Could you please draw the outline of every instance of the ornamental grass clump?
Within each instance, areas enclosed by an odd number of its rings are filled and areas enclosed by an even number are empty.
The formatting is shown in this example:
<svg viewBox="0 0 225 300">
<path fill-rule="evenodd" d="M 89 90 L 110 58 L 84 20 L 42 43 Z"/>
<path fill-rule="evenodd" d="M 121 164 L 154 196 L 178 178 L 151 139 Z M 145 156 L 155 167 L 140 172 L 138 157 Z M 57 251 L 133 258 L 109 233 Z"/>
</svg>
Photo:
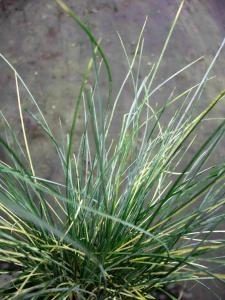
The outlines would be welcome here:
<svg viewBox="0 0 225 300">
<path fill-rule="evenodd" d="M 224 120 L 207 136 L 202 144 L 195 144 L 194 151 L 188 152 L 198 136 L 198 128 L 217 104 L 224 99 L 224 91 L 214 98 L 205 109 L 196 114 L 198 105 L 214 64 L 225 42 L 221 45 L 201 80 L 178 94 L 172 93 L 163 105 L 155 108 L 151 101 L 165 84 L 200 60 L 192 62 L 156 85 L 155 79 L 181 9 L 183 1 L 179 8 L 159 57 L 143 79 L 139 79 L 143 46 L 143 26 L 134 55 L 131 60 L 121 39 L 128 66 L 128 71 L 115 98 L 112 89 L 111 69 L 105 53 L 89 29 L 61 0 L 56 0 L 62 9 L 81 27 L 90 39 L 93 54 L 87 66 L 74 107 L 73 118 L 70 131 L 65 137 L 66 143 L 60 142 L 54 135 L 38 105 L 22 78 L 6 58 L 0 55 L 14 73 L 22 135 L 19 139 L 2 113 L 6 135 L 0 138 L 0 143 L 8 160 L 0 162 L 0 260 L 10 266 L 10 270 L 4 269 L 0 274 L 11 274 L 11 279 L 0 291 L 1 299 L 157 299 L 158 293 L 164 294 L 170 299 L 177 299 L 183 295 L 174 295 L 168 288 L 170 284 L 192 282 L 204 285 L 210 279 L 224 282 L 225 274 L 217 268 L 225 265 L 223 252 L 225 239 L 221 225 L 225 220 L 225 162 L 211 165 L 209 160 L 218 144 L 224 136 L 225 128 Z M 63 177 L 61 183 L 36 176 L 25 125 L 20 93 L 21 86 L 26 89 L 31 101 L 39 113 L 31 115 L 54 146 L 60 162 Z M 134 93 L 129 111 L 123 115 L 119 134 L 110 141 L 113 120 L 117 113 L 117 104 L 121 101 L 122 93 L 128 81 L 132 83 Z M 102 69 L 108 77 L 108 101 L 100 96 Z M 78 145 L 74 143 L 78 116 L 82 113 L 83 128 Z M 174 112 L 166 124 L 161 122 L 167 111 Z M 140 67 L 134 72 L 135 63 Z"/>
</svg>

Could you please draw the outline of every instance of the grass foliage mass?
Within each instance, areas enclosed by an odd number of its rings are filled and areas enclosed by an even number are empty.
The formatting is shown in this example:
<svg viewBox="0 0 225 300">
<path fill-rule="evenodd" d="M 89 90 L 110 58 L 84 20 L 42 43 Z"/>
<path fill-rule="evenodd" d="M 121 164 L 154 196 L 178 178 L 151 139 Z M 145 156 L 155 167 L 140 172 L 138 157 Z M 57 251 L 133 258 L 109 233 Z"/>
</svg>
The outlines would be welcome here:
<svg viewBox="0 0 225 300">
<path fill-rule="evenodd" d="M 173 91 L 162 106 L 155 108 L 151 100 L 163 86 L 194 64 L 198 63 L 199 59 L 182 68 L 162 82 L 157 82 L 156 77 L 183 4 L 182 2 L 175 17 L 162 50 L 157 59 L 143 79 L 139 78 L 144 43 L 143 28 L 138 39 L 134 56 L 130 58 L 120 37 L 128 68 L 127 73 L 117 94 L 113 91 L 111 69 L 106 54 L 87 26 L 60 0 L 55 1 L 84 31 L 90 40 L 93 55 L 87 65 L 77 98 L 74 103 L 73 119 L 70 132 L 60 142 L 54 135 L 36 101 L 21 77 L 3 54 L 2 59 L 14 73 L 22 135 L 20 140 L 2 113 L 6 134 L 0 138 L 0 143 L 7 157 L 7 161 L 0 161 L 0 260 L 13 266 L 13 270 L 2 270 L 0 274 L 12 274 L 11 281 L 0 290 L 1 299 L 155 299 L 156 291 L 164 294 L 170 299 L 178 299 L 166 289 L 171 283 L 194 282 L 204 285 L 205 280 L 212 279 L 224 282 L 225 274 L 217 268 L 225 265 L 223 252 L 225 240 L 221 225 L 225 219 L 225 163 L 209 164 L 216 147 L 224 136 L 225 128 L 224 120 L 207 136 L 202 144 L 197 143 L 193 151 L 189 151 L 198 136 L 198 129 L 213 108 L 224 99 L 224 91 L 216 97 L 196 116 L 196 110 L 200 102 L 212 68 L 224 44 L 224 40 L 200 82 L 177 94 Z M 64 178 L 60 183 L 36 176 L 25 125 L 20 93 L 23 85 L 38 113 L 32 115 L 56 150 Z M 111 140 L 112 125 L 127 82 L 133 85 L 132 102 L 128 112 L 123 115 L 118 136 Z M 108 80 L 108 95 L 101 97 L 101 75 L 104 70 Z M 76 137 L 77 121 L 82 113 L 82 136 Z M 161 122 L 168 111 L 174 111 L 167 123 Z M 73 144 L 79 138 L 79 145 Z"/>
</svg>

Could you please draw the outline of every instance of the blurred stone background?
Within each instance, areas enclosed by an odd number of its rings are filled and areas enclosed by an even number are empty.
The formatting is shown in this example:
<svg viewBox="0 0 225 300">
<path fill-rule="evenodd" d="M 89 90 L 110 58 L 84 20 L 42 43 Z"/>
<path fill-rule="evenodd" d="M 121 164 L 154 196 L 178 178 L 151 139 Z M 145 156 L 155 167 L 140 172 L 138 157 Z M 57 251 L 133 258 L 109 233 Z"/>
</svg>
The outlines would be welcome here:
<svg viewBox="0 0 225 300">
<path fill-rule="evenodd" d="M 90 54 L 90 48 L 87 38 L 68 16 L 63 13 L 53 0 L 0 0 L 0 50 L 14 66 L 27 84 L 44 113 L 53 131 L 57 133 L 60 117 L 64 128 L 68 132 L 71 122 L 72 107 L 81 81 L 85 64 Z M 120 33 L 130 56 L 134 53 L 135 45 L 139 33 L 147 15 L 149 16 L 144 35 L 145 41 L 143 60 L 143 70 L 140 75 L 141 78 L 156 59 L 162 46 L 178 7 L 179 1 L 173 0 L 69 0 L 65 2 L 70 5 L 83 20 L 88 22 L 96 36 L 102 39 L 102 43 L 112 66 L 114 91 L 116 92 L 127 70 L 126 61 L 116 31 Z M 203 55 L 204 59 L 189 70 L 184 72 L 175 79 L 152 100 L 156 105 L 164 102 L 175 86 L 177 93 L 200 81 L 203 74 L 225 35 L 225 0 L 187 0 L 171 40 L 155 83 L 158 83 L 193 60 Z M 54 152 L 41 132 L 28 116 L 25 120 L 28 131 L 31 149 L 37 173 L 48 178 L 59 178 L 55 156 Z M 19 134 L 20 131 L 14 74 L 4 62 L 0 61 L 0 108 Z M 225 86 L 225 48 L 211 73 L 217 77 L 209 83 L 199 108 L 205 107 L 208 101 L 217 95 Z M 119 117 L 126 111 L 131 102 L 132 87 L 128 85 L 120 102 L 117 113 Z M 194 288 L 195 299 L 217 299 L 209 291 L 203 293 L 201 288 Z M 216 121 L 202 124 L 200 142 L 205 136 L 211 129 Z M 219 117 L 225 117 L 225 105 L 223 101 L 214 111 L 212 115 Z M 24 108 L 32 109 L 28 101 L 29 97 L 21 86 L 21 94 Z M 224 160 L 224 148 L 221 144 L 216 157 Z M 225 298 L 225 286 L 215 288 L 224 300 Z M 118 125 L 115 121 L 114 132 L 118 131 Z M 103 86 L 107 85 L 107 81 L 102 81 Z M 2 130 L 2 124 L 0 119 L 0 130 Z"/>
</svg>

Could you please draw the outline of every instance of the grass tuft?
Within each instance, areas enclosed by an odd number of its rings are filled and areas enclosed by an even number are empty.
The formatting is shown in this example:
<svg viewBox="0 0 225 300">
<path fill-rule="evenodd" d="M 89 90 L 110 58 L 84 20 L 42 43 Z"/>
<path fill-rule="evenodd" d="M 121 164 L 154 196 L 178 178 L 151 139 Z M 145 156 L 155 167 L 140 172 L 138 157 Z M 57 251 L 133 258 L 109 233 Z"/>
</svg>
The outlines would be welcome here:
<svg viewBox="0 0 225 300">
<path fill-rule="evenodd" d="M 5 117 L 0 114 L 5 125 L 6 137 L 0 137 L 0 144 L 7 156 L 7 161 L 0 161 L 0 260 L 14 268 L 3 270 L 1 274 L 11 274 L 11 279 L 0 291 L 1 299 L 141 299 L 156 299 L 157 292 L 163 294 L 169 299 L 181 299 L 183 294 L 174 295 L 168 288 L 171 284 L 189 282 L 205 285 L 204 281 L 210 279 L 224 282 L 225 274 L 218 270 L 224 265 L 225 230 L 220 229 L 225 219 L 225 162 L 210 165 L 210 160 L 225 131 L 225 120 L 223 119 L 202 144 L 195 144 L 201 123 L 210 120 L 208 116 L 215 106 L 225 98 L 225 90 L 216 96 L 202 112 L 195 113 L 209 77 L 210 72 L 224 45 L 224 40 L 200 82 L 176 95 L 172 93 L 162 107 L 154 108 L 150 99 L 168 82 L 200 60 L 195 60 L 173 74 L 163 82 L 156 82 L 156 77 L 183 5 L 182 1 L 158 59 L 141 82 L 139 78 L 144 41 L 142 28 L 133 57 L 131 60 L 119 35 L 129 69 L 116 96 L 112 100 L 112 83 L 111 68 L 103 49 L 90 30 L 62 0 L 55 0 L 60 6 L 84 31 L 90 39 L 93 55 L 88 63 L 78 96 L 74 104 L 73 121 L 65 143 L 59 142 L 53 133 L 38 105 L 22 78 L 2 53 L 1 58 L 14 71 L 19 113 L 23 137 L 21 141 L 16 135 Z M 60 161 L 63 178 L 61 183 L 36 176 L 24 123 L 19 90 L 22 84 L 38 112 L 33 118 L 40 126 L 53 145 Z M 134 96 L 129 110 L 122 118 L 120 132 L 114 140 L 109 140 L 113 121 L 117 113 L 116 109 L 128 80 L 133 84 Z M 104 66 L 108 76 L 108 102 L 104 106 L 101 98 L 101 71 Z M 83 111 L 83 127 L 78 146 L 73 145 L 79 111 Z M 173 113 L 166 124 L 161 120 L 172 109 Z M 137 63 L 138 73 L 133 71 Z M 189 152 L 195 143 L 194 152 Z"/>
</svg>

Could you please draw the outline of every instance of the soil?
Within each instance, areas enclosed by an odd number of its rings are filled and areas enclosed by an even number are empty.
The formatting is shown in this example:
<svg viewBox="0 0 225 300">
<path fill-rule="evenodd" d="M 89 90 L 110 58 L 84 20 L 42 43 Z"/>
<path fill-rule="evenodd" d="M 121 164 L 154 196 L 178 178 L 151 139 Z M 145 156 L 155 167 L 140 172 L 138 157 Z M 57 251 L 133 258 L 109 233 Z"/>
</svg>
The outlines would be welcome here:
<svg viewBox="0 0 225 300">
<path fill-rule="evenodd" d="M 90 49 L 87 39 L 81 31 L 57 6 L 53 0 L 0 0 L 0 50 L 16 68 L 32 92 L 44 113 L 53 130 L 57 135 L 58 120 L 61 119 L 65 132 L 68 132 L 71 122 L 71 110 L 81 80 L 85 64 L 90 54 Z M 177 9 L 177 1 L 171 0 L 160 1 L 156 0 L 75 0 L 66 0 L 82 19 L 87 21 L 98 38 L 102 38 L 102 44 L 106 51 L 113 69 L 113 84 L 116 92 L 126 71 L 126 62 L 116 32 L 120 33 L 127 48 L 129 55 L 133 53 L 136 41 L 147 14 L 149 18 L 145 30 L 145 41 L 143 61 L 144 70 L 139 77 L 144 77 L 144 72 L 149 68 L 158 55 Z M 177 93 L 186 87 L 199 81 L 225 35 L 225 0 L 187 0 L 167 51 L 156 81 L 160 82 L 174 72 L 193 60 L 203 55 L 203 59 L 188 72 L 185 72 L 170 83 L 157 97 L 152 99 L 154 105 L 161 105 L 176 85 Z M 60 179 L 54 151 L 40 131 L 27 115 L 25 124 L 29 130 L 29 140 L 36 171 L 39 175 L 58 180 Z M 0 84 L 1 88 L 0 101 L 0 108 L 20 135 L 20 130 L 15 88 L 14 75 L 4 62 L 0 60 Z M 198 109 L 201 109 L 225 87 L 225 74 L 224 70 L 225 48 L 211 74 L 216 74 L 216 79 L 210 82 Z M 117 113 L 118 119 L 113 123 L 114 135 L 118 132 L 120 124 L 119 120 L 122 114 L 126 112 L 131 102 L 129 95 L 133 92 L 128 84 L 119 105 Z M 190 287 L 193 299 L 216 300 L 216 296 L 204 288 Z M 212 121 L 209 125 L 202 126 L 199 142 L 211 131 L 216 121 Z M 23 108 L 34 110 L 30 105 L 25 91 L 21 86 L 21 97 L 23 101 Z M 214 111 L 214 115 L 225 117 L 225 105 L 221 102 Z M 224 144 L 220 145 L 215 159 L 224 159 Z M 216 290 L 221 299 L 225 299 L 225 286 L 220 287 L 215 286 Z M 166 125 L 167 119 L 163 120 Z M 79 125 L 77 132 L 79 136 Z"/>
</svg>

